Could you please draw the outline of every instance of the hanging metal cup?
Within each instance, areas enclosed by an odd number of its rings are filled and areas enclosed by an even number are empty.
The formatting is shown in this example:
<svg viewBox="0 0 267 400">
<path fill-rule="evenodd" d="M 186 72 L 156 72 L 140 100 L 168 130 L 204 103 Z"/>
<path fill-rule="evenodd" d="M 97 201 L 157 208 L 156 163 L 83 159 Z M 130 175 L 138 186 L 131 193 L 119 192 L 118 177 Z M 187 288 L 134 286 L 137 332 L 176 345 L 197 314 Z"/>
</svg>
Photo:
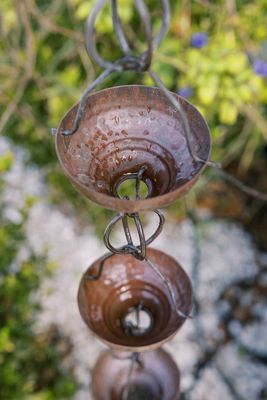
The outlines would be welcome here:
<svg viewBox="0 0 267 400">
<path fill-rule="evenodd" d="M 136 351 L 150 350 L 159 347 L 174 336 L 184 323 L 186 318 L 182 316 L 190 313 L 192 306 L 192 290 L 189 277 L 179 264 L 171 257 L 160 251 L 152 249 L 147 249 L 147 256 L 149 260 L 138 260 L 130 254 L 118 254 L 110 256 L 105 262 L 103 267 L 102 259 L 98 259 L 95 263 L 90 266 L 83 276 L 80 285 L 78 295 L 78 303 L 81 316 L 90 329 L 103 341 L 111 347 L 123 350 Z M 150 267 L 152 262 L 169 283 L 172 289 L 172 297 L 163 279 Z M 89 279 L 98 275 L 98 280 Z M 101 266 L 102 274 L 98 273 Z M 176 312 L 179 308 L 180 313 Z"/>
<path fill-rule="evenodd" d="M 123 355 L 117 357 L 110 350 L 102 353 L 95 366 L 92 373 L 92 390 L 95 400 L 121 400 L 125 398 L 128 400 L 177 400 L 179 392 L 180 382 L 180 373 L 175 363 L 168 353 L 161 349 L 153 351 L 142 353 L 142 363 L 136 363 L 132 365 L 132 370 L 129 376 L 129 371 L 131 367 L 132 360 Z M 127 396 L 123 396 L 127 392 Z"/>
<path fill-rule="evenodd" d="M 88 97 L 80 124 L 76 132 L 69 136 L 64 136 L 64 132 L 68 131 L 72 126 L 76 115 L 78 104 L 66 114 L 57 130 L 56 141 L 56 148 L 58 157 L 65 172 L 75 187 L 85 196 L 89 199 L 108 208 L 122 212 L 137 212 L 141 210 L 155 209 L 172 203 L 190 189 L 198 178 L 209 158 L 211 146 L 209 129 L 204 119 L 194 106 L 184 99 L 177 95 L 173 94 L 179 101 L 190 127 L 192 149 L 198 158 L 205 162 L 198 162 L 193 159 L 189 151 L 179 112 L 174 107 L 161 89 L 150 87 L 134 85 L 109 88 L 95 93 Z M 142 177 L 142 182 L 147 188 L 147 195 L 145 199 L 129 200 L 118 198 L 119 185 L 145 166 L 145 170 Z"/>
</svg>

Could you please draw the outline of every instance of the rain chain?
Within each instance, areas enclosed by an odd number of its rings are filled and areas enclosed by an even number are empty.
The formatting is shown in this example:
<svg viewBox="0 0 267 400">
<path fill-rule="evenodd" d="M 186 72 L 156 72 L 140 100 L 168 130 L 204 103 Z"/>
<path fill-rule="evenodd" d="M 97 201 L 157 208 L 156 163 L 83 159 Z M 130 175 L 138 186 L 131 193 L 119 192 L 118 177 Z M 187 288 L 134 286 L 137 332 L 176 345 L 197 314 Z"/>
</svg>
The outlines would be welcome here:
<svg viewBox="0 0 267 400">
<path fill-rule="evenodd" d="M 104 235 L 104 242 L 109 252 L 92 264 L 82 276 L 78 293 L 78 303 L 81 316 L 92 332 L 111 348 L 101 355 L 92 373 L 92 390 L 95 400 L 175 400 L 179 397 L 180 374 L 176 364 L 168 353 L 159 347 L 171 340 L 190 315 L 192 307 L 192 289 L 190 279 L 178 262 L 164 252 L 148 247 L 161 233 L 165 218 L 158 208 L 172 204 L 192 187 L 206 166 L 221 167 L 210 160 L 211 144 L 210 134 L 206 121 L 196 108 L 186 100 L 167 90 L 156 73 L 150 67 L 154 50 L 159 46 L 168 28 L 170 17 L 169 0 L 161 0 L 162 20 L 157 36 L 153 38 L 150 14 L 144 0 L 135 0 L 135 6 L 141 20 L 147 48 L 141 55 L 135 56 L 124 32 L 118 11 L 117 0 L 110 0 L 114 30 L 123 54 L 122 58 L 114 62 L 107 61 L 99 54 L 96 44 L 95 25 L 96 19 L 105 5 L 106 0 L 98 0 L 87 20 L 86 29 L 86 45 L 89 56 L 105 70 L 88 86 L 79 103 L 67 112 L 57 129 L 52 130 L 55 135 L 57 156 L 64 171 L 78 191 L 87 198 L 118 213 L 107 226 Z M 113 73 L 129 70 L 149 74 L 156 86 L 129 85 L 109 88 L 90 94 L 94 89 Z M 146 239 L 140 212 L 149 210 L 157 217 L 158 224 L 154 233 Z M 112 231 L 120 223 L 125 237 L 125 244 L 119 247 L 112 244 Z M 138 241 L 136 245 L 132 233 L 134 227 Z M 124 194 L 127 187 L 131 188 L 131 193 Z"/>
</svg>

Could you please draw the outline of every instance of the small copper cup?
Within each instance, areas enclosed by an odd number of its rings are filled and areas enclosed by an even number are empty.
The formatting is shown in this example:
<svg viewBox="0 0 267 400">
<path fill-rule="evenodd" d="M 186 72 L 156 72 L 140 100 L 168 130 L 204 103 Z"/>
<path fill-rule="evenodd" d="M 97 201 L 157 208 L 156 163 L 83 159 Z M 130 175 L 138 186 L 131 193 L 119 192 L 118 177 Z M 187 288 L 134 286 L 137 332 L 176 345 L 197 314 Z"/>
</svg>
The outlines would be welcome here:
<svg viewBox="0 0 267 400">
<path fill-rule="evenodd" d="M 97 281 L 88 280 L 88 275 L 93 276 L 97 275 L 101 261 L 100 258 L 88 268 L 81 280 L 78 295 L 78 303 L 81 316 L 90 329 L 103 341 L 109 346 L 117 349 L 133 351 L 141 351 L 155 349 L 173 337 L 185 322 L 185 318 L 177 313 L 177 307 L 185 316 L 190 313 L 192 305 L 192 290 L 189 277 L 179 264 L 171 257 L 160 251 L 152 249 L 147 249 L 147 257 L 168 280 L 171 286 L 175 300 L 175 305 L 164 282 L 151 268 L 146 260 L 142 261 L 138 260 L 129 254 L 124 255 L 118 254 L 112 256 L 105 262 L 103 272 Z"/>
<path fill-rule="evenodd" d="M 182 108 L 188 120 L 191 132 L 191 141 L 194 154 L 204 162 L 195 162 L 190 155 L 182 125 L 180 116 L 161 89 L 143 86 L 121 86 L 107 89 L 95 93 L 88 98 L 82 119 L 78 129 L 73 135 L 66 137 L 62 133 L 71 129 L 77 112 L 78 104 L 69 110 L 61 122 L 57 131 L 56 140 L 56 149 L 59 160 L 65 172 L 75 187 L 87 198 L 105 207 L 122 212 L 136 212 L 144 210 L 159 208 L 170 204 L 189 190 L 198 178 L 209 158 L 211 147 L 210 133 L 207 124 L 197 109 L 187 101 L 177 95 L 173 94 L 180 102 Z M 142 181 L 147 187 L 148 196 L 144 199 L 134 200 L 126 200 L 118 197 L 117 190 L 121 182 L 140 170 L 144 165 L 146 169 L 142 177 Z"/>
<path fill-rule="evenodd" d="M 122 359 L 123 356 L 118 356 L 118 358 L 109 351 L 102 353 L 95 366 L 92 373 L 92 391 L 95 400 L 122 400 L 126 397 L 124 392 L 127 391 L 127 400 L 178 400 L 180 384 L 180 373 L 175 363 L 168 353 L 161 349 L 143 353 L 142 357 L 143 365 L 135 363 L 129 381 L 128 375 L 132 360 L 128 359 Z"/>
</svg>

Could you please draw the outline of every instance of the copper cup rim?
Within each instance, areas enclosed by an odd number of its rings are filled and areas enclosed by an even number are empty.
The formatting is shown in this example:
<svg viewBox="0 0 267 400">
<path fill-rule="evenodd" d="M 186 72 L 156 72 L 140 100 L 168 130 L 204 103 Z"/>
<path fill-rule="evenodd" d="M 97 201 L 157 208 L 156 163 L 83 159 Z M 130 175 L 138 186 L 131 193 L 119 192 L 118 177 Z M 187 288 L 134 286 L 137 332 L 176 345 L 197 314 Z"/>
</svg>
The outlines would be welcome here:
<svg viewBox="0 0 267 400">
<path fill-rule="evenodd" d="M 184 324 L 184 323 L 176 328 L 174 332 L 169 334 L 164 338 L 153 343 L 142 345 L 139 344 L 135 345 L 118 344 L 106 339 L 101 336 L 94 330 L 89 327 L 82 314 L 78 306 L 81 317 L 90 331 L 98 340 L 114 350 L 126 352 L 131 352 L 136 351 L 140 353 L 150 351 L 156 350 L 173 339 L 177 334 Z M 154 253 L 162 253 L 174 262 L 179 270 L 183 273 L 188 285 L 190 298 L 190 306 L 189 308 L 191 313 L 193 305 L 193 289 L 191 280 L 189 276 L 185 270 L 175 258 L 164 252 L 160 250 L 154 248 L 148 247 L 148 252 L 152 251 Z M 91 266 L 93 266 L 97 261 L 101 260 L 101 256 L 87 268 L 82 277 L 80 281 L 78 290 L 77 299 L 79 305 L 79 294 L 83 284 L 83 280 Z M 114 254 L 110 258 L 121 256 L 125 256 L 123 255 Z M 171 299 L 169 299 L 169 300 L 171 304 Z M 149 266 L 146 267 L 149 268 Z"/>
<path fill-rule="evenodd" d="M 171 204 L 184 194 L 183 191 L 187 191 L 197 180 L 206 167 L 210 157 L 211 151 L 211 134 L 206 120 L 195 106 L 183 97 L 173 92 L 168 91 L 177 97 L 182 104 L 184 103 L 193 109 L 204 123 L 206 127 L 207 140 L 209 148 L 206 160 L 192 178 L 174 190 L 164 194 L 144 199 L 133 200 L 129 199 L 129 200 L 119 198 L 95 191 L 91 191 L 89 199 L 105 207 L 116 211 L 127 212 L 133 212 L 149 210 L 166 206 Z M 78 106 L 80 102 L 78 102 L 65 113 L 59 124 L 55 138 L 55 146 L 58 159 L 64 172 L 71 180 L 78 191 L 80 186 L 86 190 L 87 186 L 70 173 L 66 167 L 60 155 L 59 142 L 61 134 L 61 125 L 70 112 Z M 129 87 L 137 87 L 143 90 L 155 90 L 153 91 L 164 93 L 160 88 L 152 86 L 140 85 L 121 85 L 103 89 L 95 92 L 90 95 L 87 100 L 92 99 L 105 92 L 105 91 L 122 90 Z"/>
</svg>

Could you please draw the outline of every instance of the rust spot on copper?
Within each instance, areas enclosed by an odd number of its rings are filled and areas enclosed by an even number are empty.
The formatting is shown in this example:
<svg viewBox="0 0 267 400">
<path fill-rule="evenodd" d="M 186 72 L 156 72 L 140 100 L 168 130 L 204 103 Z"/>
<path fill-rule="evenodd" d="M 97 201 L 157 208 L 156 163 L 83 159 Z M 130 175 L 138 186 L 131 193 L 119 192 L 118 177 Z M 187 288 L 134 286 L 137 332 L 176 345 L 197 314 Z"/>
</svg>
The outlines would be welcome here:
<svg viewBox="0 0 267 400">
<path fill-rule="evenodd" d="M 77 105 L 67 113 L 60 124 L 56 138 L 57 155 L 64 170 L 76 188 L 86 197 L 108 208 L 123 212 L 132 212 L 158 208 L 170 204 L 189 190 L 198 178 L 205 165 L 193 161 L 188 150 L 179 115 L 170 104 L 164 93 L 160 89 L 143 86 L 122 86 L 103 90 L 89 96 L 83 117 L 77 132 L 68 138 L 69 146 L 65 145 L 65 139 L 61 132 L 70 129 L 77 110 Z M 205 121 L 196 108 L 184 99 L 177 95 L 188 119 L 191 130 L 191 137 L 193 148 L 200 159 L 208 160 L 211 146 L 209 130 Z M 114 187 L 119 179 L 125 174 L 137 172 L 142 165 L 146 165 L 145 179 L 149 180 L 152 184 L 152 190 L 149 198 L 138 200 L 126 200 L 117 198 L 114 194 Z M 88 176 L 87 180 L 79 178 L 81 174 Z M 103 181 L 105 175 L 104 181 L 100 186 L 98 181 Z"/>
</svg>

